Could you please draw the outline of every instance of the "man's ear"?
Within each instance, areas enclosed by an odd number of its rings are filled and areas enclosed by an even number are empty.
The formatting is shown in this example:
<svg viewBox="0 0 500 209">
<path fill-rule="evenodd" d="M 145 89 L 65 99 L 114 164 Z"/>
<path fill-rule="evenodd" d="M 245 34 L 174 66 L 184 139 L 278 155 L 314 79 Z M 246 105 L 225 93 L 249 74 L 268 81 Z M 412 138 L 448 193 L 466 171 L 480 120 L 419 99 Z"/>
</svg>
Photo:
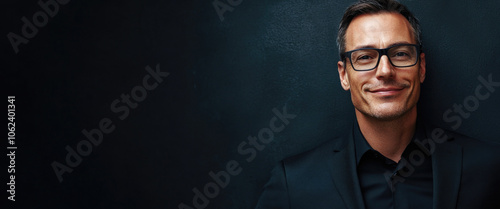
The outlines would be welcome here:
<svg viewBox="0 0 500 209">
<path fill-rule="evenodd" d="M 422 53 L 420 55 L 420 64 L 419 68 L 420 67 L 419 71 L 420 83 L 423 83 L 425 79 L 426 70 L 426 66 L 425 55 L 426 54 Z"/>
<path fill-rule="evenodd" d="M 347 72 L 346 73 L 345 63 L 341 61 L 338 61 L 337 65 L 338 69 L 339 76 L 341 85 L 342 86 L 345 91 L 346 89 L 346 91 L 350 89 L 350 85 Z"/>
</svg>

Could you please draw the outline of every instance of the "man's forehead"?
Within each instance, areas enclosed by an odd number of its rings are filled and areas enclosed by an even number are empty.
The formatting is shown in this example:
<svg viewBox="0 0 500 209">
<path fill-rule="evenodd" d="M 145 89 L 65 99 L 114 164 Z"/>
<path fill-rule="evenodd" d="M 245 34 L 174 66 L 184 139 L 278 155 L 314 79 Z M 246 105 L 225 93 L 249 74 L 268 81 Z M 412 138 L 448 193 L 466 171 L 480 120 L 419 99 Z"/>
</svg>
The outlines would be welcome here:
<svg viewBox="0 0 500 209">
<path fill-rule="evenodd" d="M 384 48 L 399 43 L 411 43 L 415 44 L 415 41 L 412 27 L 405 17 L 398 13 L 381 12 L 383 13 L 367 14 L 360 15 L 352 19 L 346 32 L 346 51 L 353 50 L 359 48 L 371 47 L 374 48 Z"/>
</svg>

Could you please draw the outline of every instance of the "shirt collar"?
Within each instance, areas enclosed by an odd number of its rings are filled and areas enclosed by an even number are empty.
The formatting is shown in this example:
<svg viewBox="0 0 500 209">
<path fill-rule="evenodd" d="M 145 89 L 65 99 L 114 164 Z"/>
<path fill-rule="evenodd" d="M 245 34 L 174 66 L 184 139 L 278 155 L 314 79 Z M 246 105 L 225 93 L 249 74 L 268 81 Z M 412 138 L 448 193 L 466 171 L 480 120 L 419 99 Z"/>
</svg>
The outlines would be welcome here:
<svg viewBox="0 0 500 209">
<path fill-rule="evenodd" d="M 362 157 L 367 151 L 372 150 L 372 147 L 368 144 L 366 140 L 362 134 L 359 127 L 357 120 L 355 120 L 353 130 L 353 135 L 355 147 L 356 165 L 359 165 L 359 163 Z"/>
<path fill-rule="evenodd" d="M 354 122 L 353 132 L 353 136 L 354 140 L 355 148 L 356 165 L 359 165 L 359 163 L 362 157 L 366 152 L 370 150 L 374 150 L 368 143 L 365 138 L 361 132 L 356 118 Z M 426 138 L 426 135 L 424 126 L 421 121 L 417 118 L 415 133 L 410 143 L 403 154 L 404 155 L 408 153 L 406 153 L 409 148 L 413 149 L 417 148 L 418 149 L 420 147 L 416 147 L 414 143 L 415 139 L 419 139 L 421 140 Z"/>
</svg>

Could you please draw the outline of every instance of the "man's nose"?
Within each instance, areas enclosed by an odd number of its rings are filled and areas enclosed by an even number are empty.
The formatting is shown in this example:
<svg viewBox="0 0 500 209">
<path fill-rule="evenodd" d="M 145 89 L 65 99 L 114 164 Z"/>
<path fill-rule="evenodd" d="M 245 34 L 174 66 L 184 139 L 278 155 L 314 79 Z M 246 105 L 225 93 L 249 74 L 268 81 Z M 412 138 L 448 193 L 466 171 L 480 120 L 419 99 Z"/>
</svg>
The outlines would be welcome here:
<svg viewBox="0 0 500 209">
<path fill-rule="evenodd" d="M 379 64 L 375 70 L 376 70 L 376 75 L 377 79 L 385 79 L 394 77 L 395 71 L 394 66 L 390 63 L 389 58 L 385 55 L 383 55 L 380 59 L 380 60 Z"/>
</svg>

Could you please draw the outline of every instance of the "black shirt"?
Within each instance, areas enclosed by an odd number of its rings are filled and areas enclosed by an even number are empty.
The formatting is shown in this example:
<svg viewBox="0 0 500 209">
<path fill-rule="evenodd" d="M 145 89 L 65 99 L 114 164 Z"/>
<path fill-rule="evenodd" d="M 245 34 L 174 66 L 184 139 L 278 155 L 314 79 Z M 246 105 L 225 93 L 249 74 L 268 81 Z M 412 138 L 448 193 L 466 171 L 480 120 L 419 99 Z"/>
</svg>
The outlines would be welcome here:
<svg viewBox="0 0 500 209">
<path fill-rule="evenodd" d="M 354 138 L 358 176 L 365 206 L 366 209 L 411 209 L 409 208 L 423 209 L 432 208 L 432 195 L 433 191 L 432 176 L 432 164 L 431 159 L 416 141 L 426 139 L 425 132 L 423 125 L 418 123 L 412 140 L 403 152 L 401 160 L 397 163 L 387 158 L 371 147 L 362 134 L 356 121 L 354 131 Z"/>
</svg>

